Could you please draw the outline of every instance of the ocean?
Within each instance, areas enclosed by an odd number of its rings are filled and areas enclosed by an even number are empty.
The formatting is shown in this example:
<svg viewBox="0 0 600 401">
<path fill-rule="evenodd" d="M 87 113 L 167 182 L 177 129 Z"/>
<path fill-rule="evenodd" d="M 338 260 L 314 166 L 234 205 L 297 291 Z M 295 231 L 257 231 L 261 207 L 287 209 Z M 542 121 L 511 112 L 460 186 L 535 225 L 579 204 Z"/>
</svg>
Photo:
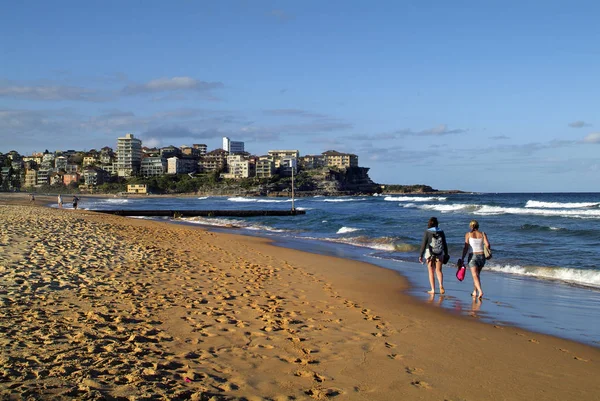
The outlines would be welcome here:
<svg viewBox="0 0 600 401">
<path fill-rule="evenodd" d="M 214 230 L 272 238 L 277 245 L 359 260 L 397 271 L 406 276 L 412 285 L 411 295 L 448 310 L 498 325 L 511 325 L 600 347 L 600 193 L 469 193 L 442 195 L 412 195 L 296 198 L 293 203 L 297 209 L 306 210 L 306 215 L 279 217 L 228 218 L 209 218 L 199 217 L 178 219 L 178 222 L 207 226 Z M 146 198 L 83 198 L 79 207 L 87 209 L 201 209 L 214 210 L 237 209 L 241 210 L 290 209 L 293 200 L 286 198 L 196 197 L 150 197 Z M 493 258 L 488 261 L 482 273 L 482 284 L 485 295 L 483 301 L 473 300 L 470 295 L 473 288 L 470 272 L 462 283 L 454 277 L 457 259 L 461 256 L 465 234 L 472 219 L 479 220 L 480 230 L 487 233 L 493 249 Z M 428 219 L 433 216 L 437 217 L 446 235 L 452 261 L 444 267 L 446 295 L 429 296 L 426 266 L 418 264 L 418 251 Z"/>
</svg>

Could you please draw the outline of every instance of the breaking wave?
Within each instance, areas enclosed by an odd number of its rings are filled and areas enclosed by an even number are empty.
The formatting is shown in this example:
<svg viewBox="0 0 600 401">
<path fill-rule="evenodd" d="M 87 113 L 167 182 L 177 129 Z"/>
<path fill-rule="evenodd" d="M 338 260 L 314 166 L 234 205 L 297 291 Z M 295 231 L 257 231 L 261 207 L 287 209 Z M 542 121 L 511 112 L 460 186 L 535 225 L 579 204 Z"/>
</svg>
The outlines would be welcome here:
<svg viewBox="0 0 600 401">
<path fill-rule="evenodd" d="M 587 208 L 598 207 L 600 204 L 600 202 L 578 202 L 572 203 L 550 202 L 544 202 L 538 201 L 528 200 L 525 206 L 527 208 L 547 208 L 562 209 Z"/>
<path fill-rule="evenodd" d="M 573 284 L 597 288 L 600 288 L 600 271 L 578 269 L 557 267 L 550 267 L 528 266 L 523 267 L 518 265 L 490 266 L 486 265 L 486 269 L 498 272 L 538 278 L 542 279 L 557 280 Z"/>
<path fill-rule="evenodd" d="M 448 199 L 445 197 L 422 197 L 406 196 L 402 196 L 396 197 L 388 196 L 384 198 L 384 201 L 388 201 L 411 202 L 420 202 L 441 201 L 445 201 Z"/>
<path fill-rule="evenodd" d="M 336 234 L 344 234 L 359 231 L 363 229 L 359 228 L 347 227 L 344 226 L 339 229 Z"/>
<path fill-rule="evenodd" d="M 362 198 L 358 199 L 354 198 L 346 198 L 348 199 L 341 198 L 338 198 L 334 199 L 324 199 L 323 202 L 345 202 L 360 201 L 364 201 L 368 199 Z"/>
</svg>

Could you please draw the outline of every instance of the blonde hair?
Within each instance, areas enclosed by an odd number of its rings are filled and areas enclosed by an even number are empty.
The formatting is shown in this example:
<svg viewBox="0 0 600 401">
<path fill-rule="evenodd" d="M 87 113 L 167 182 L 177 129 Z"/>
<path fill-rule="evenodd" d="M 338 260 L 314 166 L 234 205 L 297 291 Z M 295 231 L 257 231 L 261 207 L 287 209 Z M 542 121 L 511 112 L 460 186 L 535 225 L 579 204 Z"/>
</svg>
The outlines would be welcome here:
<svg viewBox="0 0 600 401">
<path fill-rule="evenodd" d="M 477 220 L 471 220 L 469 226 L 471 230 L 478 230 L 479 228 L 479 224 Z"/>
</svg>

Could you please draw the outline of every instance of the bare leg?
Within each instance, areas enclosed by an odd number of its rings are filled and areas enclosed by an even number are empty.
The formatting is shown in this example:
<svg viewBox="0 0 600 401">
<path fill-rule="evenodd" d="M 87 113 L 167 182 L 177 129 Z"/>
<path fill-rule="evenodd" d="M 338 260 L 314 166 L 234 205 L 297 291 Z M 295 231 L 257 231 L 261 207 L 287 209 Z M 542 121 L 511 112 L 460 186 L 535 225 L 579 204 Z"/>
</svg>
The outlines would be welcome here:
<svg viewBox="0 0 600 401">
<path fill-rule="evenodd" d="M 427 260 L 427 263 L 428 271 L 430 286 L 430 291 L 426 291 L 430 294 L 434 294 L 435 292 L 434 272 L 434 263 L 433 263 L 431 258 Z"/>
<path fill-rule="evenodd" d="M 473 267 L 471 267 L 471 271 L 473 278 L 474 286 L 476 290 L 475 292 L 474 290 L 475 297 L 475 293 L 476 291 L 479 293 L 478 299 L 483 297 L 483 292 L 481 287 L 480 278 L 480 274 L 481 268 Z"/>
<path fill-rule="evenodd" d="M 436 273 L 438 282 L 440 289 L 440 293 L 443 294 L 445 293 L 445 290 L 443 286 L 443 278 L 442 265 L 442 261 L 440 260 L 436 260 Z"/>
</svg>

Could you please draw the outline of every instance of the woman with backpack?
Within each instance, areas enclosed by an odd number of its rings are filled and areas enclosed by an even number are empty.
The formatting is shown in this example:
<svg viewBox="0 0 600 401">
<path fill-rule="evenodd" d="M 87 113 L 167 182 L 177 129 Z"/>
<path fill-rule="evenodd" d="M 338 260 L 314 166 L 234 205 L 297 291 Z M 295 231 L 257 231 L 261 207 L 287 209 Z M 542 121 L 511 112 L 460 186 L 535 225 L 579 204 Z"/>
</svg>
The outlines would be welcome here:
<svg viewBox="0 0 600 401">
<path fill-rule="evenodd" d="M 480 273 L 485 264 L 486 260 L 491 258 L 491 246 L 485 233 L 479 231 L 479 224 L 476 220 L 472 220 L 469 225 L 470 231 L 465 234 L 465 241 L 461 261 L 463 261 L 468 251 L 468 265 L 472 273 L 474 284 L 474 289 L 471 295 L 480 299 L 483 297 L 483 293 L 481 285 Z"/>
<path fill-rule="evenodd" d="M 419 255 L 419 263 L 423 263 L 423 258 L 425 258 L 427 265 L 430 285 L 431 289 L 427 291 L 430 295 L 435 293 L 434 270 L 437 277 L 440 293 L 444 295 L 442 265 L 449 260 L 448 249 L 444 232 L 438 226 L 438 221 L 436 217 L 431 217 L 428 222 L 428 227 L 424 234 Z"/>
</svg>

